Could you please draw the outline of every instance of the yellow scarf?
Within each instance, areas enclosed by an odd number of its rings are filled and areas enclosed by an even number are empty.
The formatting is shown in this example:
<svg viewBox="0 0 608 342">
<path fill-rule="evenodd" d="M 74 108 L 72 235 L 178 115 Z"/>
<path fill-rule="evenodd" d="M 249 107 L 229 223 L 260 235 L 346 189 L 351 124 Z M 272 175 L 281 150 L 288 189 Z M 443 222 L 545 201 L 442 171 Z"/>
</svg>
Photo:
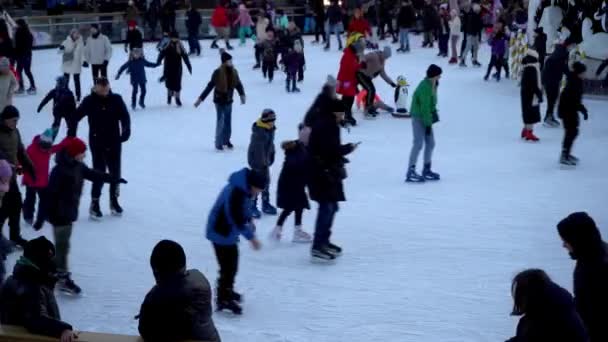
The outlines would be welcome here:
<svg viewBox="0 0 608 342">
<path fill-rule="evenodd" d="M 267 123 L 263 122 L 261 118 L 256 121 L 256 125 L 261 128 L 268 129 L 266 130 L 271 130 L 272 128 L 272 127 L 271 123 Z"/>
</svg>

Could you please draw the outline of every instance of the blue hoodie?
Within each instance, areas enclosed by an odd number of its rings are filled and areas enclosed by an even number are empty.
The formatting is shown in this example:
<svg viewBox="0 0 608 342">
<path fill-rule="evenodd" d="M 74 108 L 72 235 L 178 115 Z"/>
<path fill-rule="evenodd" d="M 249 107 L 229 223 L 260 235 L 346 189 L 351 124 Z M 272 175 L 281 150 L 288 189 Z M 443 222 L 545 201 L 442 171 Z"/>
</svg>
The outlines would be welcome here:
<svg viewBox="0 0 608 342">
<path fill-rule="evenodd" d="M 207 225 L 206 234 L 207 239 L 216 244 L 221 245 L 233 245 L 239 243 L 239 235 L 243 235 L 248 240 L 254 239 L 254 233 L 250 222 L 252 218 L 251 209 L 253 206 L 250 194 L 250 187 L 247 181 L 247 177 L 248 169 L 245 168 L 232 174 L 229 178 L 228 183 L 221 192 L 212 209 L 209 216 Z"/>
</svg>

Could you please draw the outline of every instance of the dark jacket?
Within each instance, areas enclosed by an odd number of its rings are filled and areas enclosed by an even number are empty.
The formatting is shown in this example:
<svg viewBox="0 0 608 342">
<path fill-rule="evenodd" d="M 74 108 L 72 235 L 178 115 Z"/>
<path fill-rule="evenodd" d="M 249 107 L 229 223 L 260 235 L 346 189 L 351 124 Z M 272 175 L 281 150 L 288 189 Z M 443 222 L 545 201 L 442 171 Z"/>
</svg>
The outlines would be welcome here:
<svg viewBox="0 0 608 342">
<path fill-rule="evenodd" d="M 117 94 L 111 93 L 105 97 L 92 93 L 84 98 L 82 102 L 78 107 L 75 114 L 74 122 L 67 136 L 76 136 L 77 127 L 79 122 L 86 116 L 89 124 L 89 144 L 93 147 L 116 147 L 129 139 L 131 133 L 130 128 L 130 116 L 125 104 L 121 96 Z"/>
<path fill-rule="evenodd" d="M 578 125 L 579 121 L 579 112 L 584 114 L 588 113 L 586 107 L 582 104 L 583 86 L 583 81 L 577 76 L 571 73 L 569 73 L 567 80 L 566 85 L 561 94 L 558 106 L 558 116 L 562 119 L 570 124 L 574 124 Z"/>
<path fill-rule="evenodd" d="M 306 146 L 299 141 L 291 141 L 282 143 L 282 147 L 285 152 L 285 157 L 282 169 L 279 177 L 277 191 L 277 207 L 287 210 L 309 209 L 310 207 L 306 191 L 306 187 L 308 183 L 309 173 L 309 155 Z"/>
<path fill-rule="evenodd" d="M 545 61 L 546 53 L 547 36 L 545 33 L 541 33 L 536 35 L 533 46 L 536 51 L 538 52 L 540 61 L 541 61 L 541 65 Z"/>
<path fill-rule="evenodd" d="M 273 127 L 265 126 L 267 125 L 259 120 L 253 124 L 251 138 L 248 150 L 248 162 L 250 167 L 255 170 L 266 170 L 274 163 L 275 155 L 274 138 L 276 127 L 272 126 Z"/>
<path fill-rule="evenodd" d="M 27 171 L 31 174 L 33 173 L 33 165 L 26 152 L 18 129 L 13 130 L 2 124 L 0 124 L 0 152 L 10 164 L 16 166 L 20 164 Z M 16 173 L 13 173 L 13 178 L 16 178 Z"/>
<path fill-rule="evenodd" d="M 236 68 L 229 68 L 225 66 L 221 66 L 212 73 L 211 79 L 206 88 L 205 88 L 199 97 L 203 102 L 213 89 L 214 91 L 214 103 L 219 104 L 230 104 L 233 102 L 234 92 L 235 88 L 241 97 L 245 95 L 244 89 L 237 72 Z M 225 88 L 221 83 L 226 82 Z M 235 72 L 235 76 L 231 74 Z"/>
<path fill-rule="evenodd" d="M 15 43 L 14 54 L 15 58 L 24 57 L 32 57 L 32 51 L 34 39 L 33 36 L 28 27 L 18 27 L 15 33 Z"/>
<path fill-rule="evenodd" d="M 535 304 L 533 308 L 529 308 L 525 315 L 521 318 L 517 327 L 517 335 L 507 342 L 538 342 L 551 341 L 588 342 L 587 335 L 584 326 L 580 317 L 576 311 L 572 297 L 568 291 L 553 283 L 551 287 L 543 293 L 544 297 L 536 299 Z"/>
<path fill-rule="evenodd" d="M 546 59 L 542 74 L 543 86 L 548 89 L 559 89 L 563 77 L 569 72 L 568 63 L 569 54 L 567 49 L 564 45 L 558 44 L 555 48 L 552 54 Z"/>
<path fill-rule="evenodd" d="M 6 280 L 0 293 L 0 323 L 7 325 L 23 326 L 32 333 L 58 338 L 66 330 L 72 330 L 71 326 L 61 320 L 58 306 L 54 294 L 54 288 L 56 280 L 53 276 L 42 271 L 28 259 L 22 257 L 14 267 L 13 275 Z"/>
<path fill-rule="evenodd" d="M 283 63 L 288 74 L 296 74 L 305 64 L 305 57 L 303 53 L 299 53 L 295 51 L 291 51 L 283 58 Z"/>
<path fill-rule="evenodd" d="M 15 51 L 14 47 L 13 42 L 10 37 L 4 37 L 2 41 L 0 43 L 0 56 L 8 58 L 13 64 L 15 57 Z"/>
<path fill-rule="evenodd" d="M 213 311 L 211 302 L 212 294 L 209 282 L 199 270 L 190 270 L 182 274 L 178 274 L 161 280 L 150 290 L 141 306 L 139 317 L 139 331 L 143 339 L 147 342 L 153 341 L 166 342 L 189 340 L 196 340 L 212 342 L 220 342 L 220 338 L 213 321 L 212 316 Z"/>
<path fill-rule="evenodd" d="M 472 9 L 468 12 L 466 12 L 462 20 L 463 24 L 462 23 L 463 32 L 468 35 L 480 35 L 482 31 L 483 27 L 483 23 L 481 18 L 481 14 L 475 13 Z"/>
<path fill-rule="evenodd" d="M 135 59 L 132 59 L 128 61 L 120 67 L 118 71 L 117 80 L 126 69 L 130 75 L 131 84 L 133 85 L 147 82 L 145 67 L 153 68 L 157 67 L 157 64 L 150 62 L 143 57 Z"/>
<path fill-rule="evenodd" d="M 132 30 L 127 30 L 125 45 L 125 47 L 131 50 L 135 48 L 143 48 L 143 38 L 142 34 L 139 30 L 139 29 L 136 28 Z"/>
<path fill-rule="evenodd" d="M 533 124 L 540 121 L 540 104 L 543 100 L 543 94 L 542 87 L 539 86 L 540 82 L 540 74 L 538 60 L 531 56 L 525 56 L 522 61 L 523 69 L 521 81 L 521 89 L 520 93 L 523 119 L 525 124 Z"/>
<path fill-rule="evenodd" d="M 202 23 L 202 18 L 199 12 L 195 9 L 191 9 L 186 12 L 186 26 L 187 30 L 190 35 L 198 34 L 200 27 Z"/>
<path fill-rule="evenodd" d="M 337 5 L 332 5 L 328 7 L 326 15 L 330 25 L 333 25 L 338 24 L 342 22 L 342 10 L 339 5 L 335 4 Z"/>
<path fill-rule="evenodd" d="M 190 75 L 192 72 L 192 68 L 187 54 L 184 47 L 179 43 L 170 42 L 159 54 L 157 60 L 157 64 L 159 65 L 164 61 L 163 78 L 164 76 L 166 88 L 170 90 L 179 92 L 181 90 L 182 70 L 183 72 L 182 61 L 185 63 Z"/>
<path fill-rule="evenodd" d="M 73 117 L 76 110 L 76 102 L 72 91 L 68 88 L 56 87 L 49 92 L 42 100 L 38 107 L 37 112 L 40 112 L 45 105 L 53 99 L 53 117 L 65 118 L 68 123 L 73 121 Z"/>
<path fill-rule="evenodd" d="M 70 157 L 65 150 L 59 152 L 56 157 L 56 165 L 51 172 L 47 189 L 47 194 L 44 198 L 47 215 L 47 221 L 55 226 L 62 226 L 71 224 L 78 219 L 78 213 L 83 184 L 85 179 L 94 182 L 103 182 L 108 183 L 119 182 L 113 176 L 91 169 L 84 164 Z"/>
<path fill-rule="evenodd" d="M 413 8 L 410 4 L 406 6 L 402 6 L 399 11 L 397 19 L 397 24 L 399 28 L 405 29 L 409 29 L 414 28 L 414 27 L 416 23 L 416 16 Z"/>
<path fill-rule="evenodd" d="M 439 17 L 437 9 L 432 4 L 428 4 L 424 6 L 422 16 L 423 26 L 425 31 L 431 31 L 437 29 L 439 26 Z"/>
</svg>

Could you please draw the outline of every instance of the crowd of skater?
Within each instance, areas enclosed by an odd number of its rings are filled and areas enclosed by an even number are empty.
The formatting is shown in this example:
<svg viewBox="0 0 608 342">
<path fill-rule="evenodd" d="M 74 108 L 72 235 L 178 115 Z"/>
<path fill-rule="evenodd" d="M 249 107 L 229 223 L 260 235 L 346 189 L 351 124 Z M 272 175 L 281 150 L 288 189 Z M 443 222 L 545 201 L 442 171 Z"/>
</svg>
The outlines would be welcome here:
<svg viewBox="0 0 608 342">
<path fill-rule="evenodd" d="M 424 5 L 421 12 L 406 0 L 396 10 L 398 29 L 384 19 L 378 21 L 375 7 L 357 8 L 348 19 L 335 0 L 323 11 L 321 23 L 315 30 L 329 51 L 332 34 L 343 52 L 336 79 L 330 75 L 294 133 L 295 139 L 275 144 L 277 113 L 268 107 L 252 125 L 247 157 L 248 167 L 232 173 L 209 213 L 205 236 L 212 244 L 219 267 L 215 304 L 216 309 L 241 314 L 243 297 L 234 288 L 239 262 L 239 235 L 247 239 L 255 251 L 262 247 L 254 222 L 263 215 L 278 216 L 269 238 L 274 242 L 284 238 L 284 226 L 290 215 L 294 215 L 293 243 L 311 243 L 311 256 L 315 262 L 330 262 L 342 256 L 342 248 L 331 241 L 333 221 L 345 197 L 343 181 L 347 178 L 348 155 L 355 152 L 360 143 L 342 143 L 341 128 L 358 125 L 351 108 L 359 97 L 365 116 L 373 119 L 381 108 L 398 117 L 411 117 L 413 140 L 405 182 L 439 181 L 440 175 L 431 169 L 435 139 L 433 125 L 439 122 L 437 103 L 439 81 L 445 70 L 432 63 L 413 93 L 408 109 L 408 83 L 403 75 L 394 80 L 384 71 L 393 49 L 378 46 L 385 33 L 391 36 L 402 54 L 414 50 L 408 39 L 420 12 L 423 16 L 424 48 L 432 48 L 438 41 L 440 57 L 451 57 L 449 63 L 464 66 L 470 53 L 473 66 L 482 66 L 477 57 L 484 27 L 479 3 L 466 6 L 462 13 L 445 6 Z M 29 94 L 37 92 L 30 69 L 32 57 L 31 42 L 27 51 L 0 58 L 0 192 L 2 196 L 0 222 L 8 220 L 10 241 L 2 240 L 3 255 L 19 247 L 24 252 L 0 292 L 0 320 L 4 324 L 23 325 L 32 332 L 60 338 L 67 342 L 77 338 L 71 326 L 61 320 L 53 292 L 54 288 L 77 295 L 82 291 L 72 278 L 68 261 L 71 235 L 77 218 L 84 180 L 93 182 L 89 215 L 94 220 L 104 219 L 99 202 L 104 184 L 109 184 L 110 212 L 118 217 L 124 213 L 119 201 L 120 185 L 128 182 L 121 177 L 122 144 L 129 142 L 131 131 L 130 113 L 121 96 L 112 92 L 108 75 L 113 47 L 98 25 L 92 25 L 87 41 L 74 29 L 60 46 L 62 74 L 38 107 L 39 113 L 52 100 L 53 123 L 25 148 L 18 127 L 20 112 L 13 104 L 12 94 L 24 93 L 22 70 L 30 80 Z M 591 342 L 608 340 L 604 323 L 607 315 L 608 256 L 597 226 L 586 213 L 575 213 L 560 222 L 557 229 L 571 256 L 577 261 L 574 279 L 575 299 L 540 270 L 526 270 L 513 280 L 514 315 L 522 316 L 514 342 L 561 340 Z M 246 103 L 245 85 L 232 62 L 229 27 L 238 25 L 241 45 L 255 33 L 254 55 L 262 76 L 272 83 L 277 70 L 284 69 L 286 93 L 299 93 L 297 84 L 304 81 L 305 63 L 304 41 L 298 26 L 284 14 L 260 10 L 255 23 L 243 3 L 236 18 L 228 16 L 228 4 L 218 5 L 211 20 L 218 37 L 210 45 L 214 49 L 222 39 L 226 48 L 219 51 L 220 64 L 194 104 L 198 106 L 212 94 L 217 116 L 214 148 L 219 151 L 231 150 L 232 107 L 235 93 Z M 220 336 L 212 321 L 212 288 L 199 270 L 186 270 L 186 255 L 179 244 L 165 239 L 155 247 L 149 261 L 157 283 L 144 299 L 139 316 L 139 332 L 147 340 L 197 339 L 219 342 Z M 532 126 L 541 121 L 540 105 L 546 92 L 548 104 L 544 122 L 556 128 L 555 108 L 565 130 L 561 163 L 574 166 L 578 160 L 570 152 L 578 131 L 580 111 L 586 121 L 588 113 L 582 103 L 582 78 L 586 70 L 582 63 L 568 64 L 568 53 L 572 40 L 561 41 L 546 60 L 541 30 L 537 32 L 538 41 L 526 51 L 521 74 L 521 96 L 524 127 L 521 138 L 537 142 Z M 182 106 L 181 93 L 184 66 L 192 74 L 191 56 L 202 54 L 197 35 L 202 21 L 191 6 L 187 14 L 189 52 L 182 44 L 178 33 L 169 26 L 158 46 L 159 53 L 154 63 L 143 55 L 143 38 L 134 20 L 129 20 L 127 39 L 124 46 L 130 57 L 116 71 L 115 80 L 127 71 L 132 86 L 131 109 L 146 109 L 146 68 L 164 67 L 161 79 L 167 90 L 167 104 Z M 508 24 L 498 18 L 489 37 L 492 54 L 485 78 L 496 68 L 495 79 L 500 80 L 502 67 L 508 67 Z M 52 225 L 55 243 L 41 237 L 26 241 L 21 235 L 21 217 L 38 232 L 47 221 Z M 277 182 L 276 209 L 270 195 L 271 171 L 278 145 L 286 156 Z M 379 76 L 394 89 L 395 109 L 378 100 L 374 79 Z M 318 203 L 314 235 L 302 228 L 302 216 L 310 206 L 309 199 Z M 81 68 L 90 68 L 94 85 L 91 93 L 83 97 L 80 87 Z M 88 145 L 77 136 L 79 124 L 86 116 L 89 128 Z M 26 22 L 17 20 L 15 38 L 25 36 Z M 16 175 L 22 174 L 26 190 L 23 202 Z M 67 136 L 55 145 L 62 122 L 67 126 Z M 92 154 L 92 169 L 83 163 L 87 150 Z M 420 151 L 423 155 L 422 173 L 416 173 Z M 565 89 L 558 89 L 564 75 L 567 79 Z M 48 166 L 54 154 L 56 163 L 52 169 Z"/>
</svg>

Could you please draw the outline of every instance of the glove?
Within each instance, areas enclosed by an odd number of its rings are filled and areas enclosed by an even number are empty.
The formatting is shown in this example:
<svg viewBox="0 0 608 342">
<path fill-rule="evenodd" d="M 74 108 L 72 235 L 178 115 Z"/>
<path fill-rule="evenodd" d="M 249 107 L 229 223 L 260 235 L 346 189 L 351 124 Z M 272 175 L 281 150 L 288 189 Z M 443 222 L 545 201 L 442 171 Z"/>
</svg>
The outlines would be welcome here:
<svg viewBox="0 0 608 342">
<path fill-rule="evenodd" d="M 107 67 L 109 63 L 109 61 L 108 60 L 104 60 L 103 64 L 105 68 L 106 67 Z"/>
<path fill-rule="evenodd" d="M 89 66 L 88 62 L 84 61 L 86 62 L 83 62 L 82 66 L 85 68 L 88 68 Z"/>
<path fill-rule="evenodd" d="M 119 80 L 119 76 L 117 74 L 115 77 L 115 80 Z"/>
<path fill-rule="evenodd" d="M 124 48 L 125 53 L 128 53 L 128 49 L 126 45 Z"/>
<path fill-rule="evenodd" d="M 588 119 L 588 113 L 586 110 L 582 112 L 583 118 L 586 122 Z"/>
<path fill-rule="evenodd" d="M 59 46 L 59 50 L 63 51 L 64 49 L 65 51 L 65 46 L 61 45 Z"/>
<path fill-rule="evenodd" d="M 113 183 L 120 184 L 128 184 L 128 181 L 123 178 L 121 178 L 117 180 Z"/>
<path fill-rule="evenodd" d="M 121 143 L 123 143 L 129 140 L 131 132 L 129 131 L 131 130 L 126 130 L 121 134 L 120 141 L 121 139 Z"/>
<path fill-rule="evenodd" d="M 425 135 L 427 136 L 431 135 L 432 131 L 432 126 L 429 126 L 425 128 Z"/>
</svg>

